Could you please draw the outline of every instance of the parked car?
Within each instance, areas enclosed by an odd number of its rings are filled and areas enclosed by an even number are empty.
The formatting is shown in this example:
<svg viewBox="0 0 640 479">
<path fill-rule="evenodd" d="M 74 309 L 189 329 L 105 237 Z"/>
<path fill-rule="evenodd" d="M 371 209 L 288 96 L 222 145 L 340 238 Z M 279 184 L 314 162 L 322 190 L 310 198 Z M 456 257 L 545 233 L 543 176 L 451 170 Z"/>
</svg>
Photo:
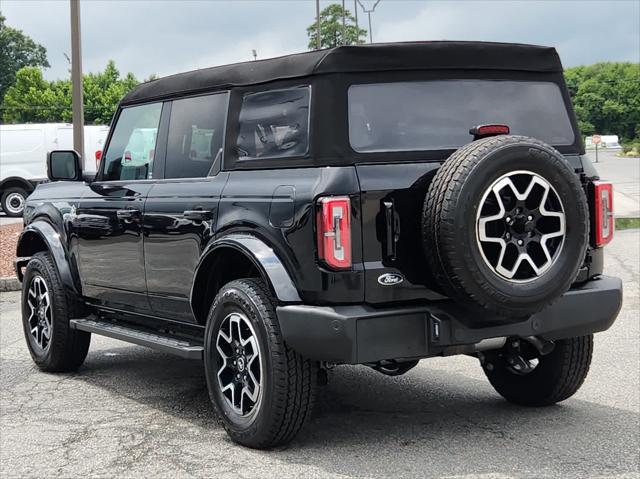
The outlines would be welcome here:
<svg viewBox="0 0 640 479">
<path fill-rule="evenodd" d="M 492 385 L 507 400 L 523 406 L 546 406 L 570 398 L 584 382 L 591 359 L 594 333 L 610 328 L 622 304 L 621 280 L 603 275 L 603 248 L 613 237 L 611 184 L 601 180 L 585 153 L 557 54 L 553 48 L 510 44 L 461 42 L 429 42 L 342 47 L 170 76 L 139 85 L 120 102 L 95 181 L 82 180 L 82 162 L 73 151 L 53 151 L 49 157 L 49 183 L 40 185 L 27 201 L 24 230 L 18 244 L 16 266 L 23 287 L 23 322 L 27 346 L 37 366 L 46 371 L 75 371 L 86 358 L 92 332 L 202 361 L 210 396 L 232 440 L 257 449 L 290 442 L 311 415 L 318 383 L 337 364 L 365 364 L 388 376 L 406 373 L 423 358 L 464 354 L 476 356 Z"/>
<path fill-rule="evenodd" d="M 59 149 L 73 149 L 73 128 L 71 124 L 61 123 L 51 123 L 49 124 L 28 124 L 0 125 L 0 200 L 2 208 L 8 216 L 21 216 L 27 196 L 32 192 L 35 186 L 47 178 L 46 165 L 46 155 L 48 151 Z M 85 148 L 88 153 L 83 167 L 86 174 L 95 174 L 98 156 L 95 154 L 103 149 L 108 132 L 108 126 L 103 126 L 85 126 L 84 135 Z"/>
</svg>

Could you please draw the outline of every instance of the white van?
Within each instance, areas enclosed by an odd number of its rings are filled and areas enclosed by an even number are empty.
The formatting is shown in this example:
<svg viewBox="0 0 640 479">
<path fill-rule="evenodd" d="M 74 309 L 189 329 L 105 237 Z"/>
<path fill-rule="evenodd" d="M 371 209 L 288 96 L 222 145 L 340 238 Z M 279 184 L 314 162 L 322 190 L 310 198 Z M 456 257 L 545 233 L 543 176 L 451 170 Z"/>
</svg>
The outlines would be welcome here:
<svg viewBox="0 0 640 479">
<path fill-rule="evenodd" d="M 619 138 L 618 135 L 600 135 L 601 140 L 600 141 L 599 148 L 614 149 L 623 149 L 619 142 Z M 594 137 L 590 136 L 585 138 L 585 147 L 588 149 L 595 149 L 595 145 L 593 142 L 593 138 Z"/>
<path fill-rule="evenodd" d="M 46 180 L 47 176 L 46 165 L 46 157 L 48 150 L 73 149 L 73 129 L 71 124 L 63 123 L 52 123 L 50 124 L 30 124 L 0 125 L 0 203 L 5 213 L 9 216 L 21 216 L 26 198 L 33 190 L 38 183 Z M 85 155 L 84 170 L 87 174 L 95 174 L 97 162 L 99 155 L 95 153 L 102 150 L 110 127 L 99 125 L 95 126 L 91 125 L 84 128 Z"/>
</svg>

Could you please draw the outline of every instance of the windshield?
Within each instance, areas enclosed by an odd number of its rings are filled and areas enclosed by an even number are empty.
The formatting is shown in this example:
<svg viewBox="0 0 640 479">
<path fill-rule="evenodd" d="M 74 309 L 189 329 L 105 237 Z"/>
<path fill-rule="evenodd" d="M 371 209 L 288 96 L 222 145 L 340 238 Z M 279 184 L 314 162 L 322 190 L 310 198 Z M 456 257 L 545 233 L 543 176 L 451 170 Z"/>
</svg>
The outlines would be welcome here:
<svg viewBox="0 0 640 479">
<path fill-rule="evenodd" d="M 573 144 L 575 139 L 573 130 L 559 86 L 551 82 L 512 81 L 506 80 L 479 80 L 473 79 L 366 84 L 351 86 L 349 90 L 349 129 L 351 146 L 355 151 L 363 153 L 372 152 L 457 149 L 472 140 L 469 129 L 480 124 L 507 124 L 510 128 L 511 134 L 531 136 L 556 146 Z"/>
</svg>

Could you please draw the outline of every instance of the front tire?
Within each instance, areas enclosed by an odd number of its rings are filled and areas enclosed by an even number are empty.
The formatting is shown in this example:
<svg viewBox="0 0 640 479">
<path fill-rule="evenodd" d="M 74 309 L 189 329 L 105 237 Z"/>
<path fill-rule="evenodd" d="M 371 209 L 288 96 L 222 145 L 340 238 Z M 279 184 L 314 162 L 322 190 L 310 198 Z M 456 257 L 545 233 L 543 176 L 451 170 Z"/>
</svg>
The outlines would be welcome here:
<svg viewBox="0 0 640 479">
<path fill-rule="evenodd" d="M 275 311 L 275 301 L 262 280 L 244 279 L 228 283 L 219 292 L 210 310 L 205 333 L 205 372 L 210 397 L 220 415 L 226 431 L 234 442 L 253 448 L 268 448 L 283 445 L 291 441 L 302 428 L 310 416 L 315 400 L 318 372 L 318 364 L 301 356 L 284 343 Z"/>
<path fill-rule="evenodd" d="M 20 187 L 11 187 L 4 192 L 1 197 L 2 208 L 6 215 L 10 217 L 18 217 L 22 216 L 27 197 L 29 195 L 26 190 Z"/>
<path fill-rule="evenodd" d="M 69 326 L 69 319 L 81 317 L 81 309 L 77 299 L 70 296 L 66 291 L 61 281 L 56 267 L 49 253 L 41 252 L 34 255 L 27 264 L 22 285 L 22 318 L 23 328 L 28 348 L 34 362 L 41 370 L 49 372 L 64 372 L 73 371 L 80 367 L 85 360 L 90 343 L 91 333 L 73 330 Z"/>
<path fill-rule="evenodd" d="M 588 373 L 591 361 L 593 348 L 593 335 L 564 339 L 556 341 L 554 348 L 549 354 L 536 357 L 537 364 L 533 370 L 525 374 L 516 372 L 503 353 L 495 353 L 492 358 L 489 354 L 484 363 L 484 370 L 490 382 L 496 391 L 508 401 L 519 405 L 530 406 L 548 406 L 567 399 L 576 393 L 583 383 Z M 524 361 L 528 364 L 534 355 L 525 355 Z M 516 368 L 522 370 L 514 362 Z"/>
</svg>

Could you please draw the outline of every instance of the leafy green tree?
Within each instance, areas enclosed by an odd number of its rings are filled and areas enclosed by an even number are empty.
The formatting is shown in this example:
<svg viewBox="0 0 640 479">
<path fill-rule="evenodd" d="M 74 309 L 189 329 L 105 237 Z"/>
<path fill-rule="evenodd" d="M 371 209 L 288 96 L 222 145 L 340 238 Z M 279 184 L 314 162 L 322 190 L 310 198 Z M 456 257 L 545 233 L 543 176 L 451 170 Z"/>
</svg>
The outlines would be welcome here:
<svg viewBox="0 0 640 479">
<path fill-rule="evenodd" d="M 90 73 L 83 77 L 83 85 L 85 108 L 85 122 L 99 124 L 107 124 L 109 123 L 118 103 L 123 96 L 136 86 L 140 82 L 129 72 L 124 78 L 120 78 L 120 74 L 116 67 L 114 62 L 110 59 L 104 71 L 97 74 Z"/>
<path fill-rule="evenodd" d="M 46 81 L 43 77 L 40 69 L 33 67 L 22 68 L 17 74 L 15 83 L 7 90 L 1 110 L 3 123 L 50 122 L 71 122 L 72 118 L 71 99 L 71 80 Z M 97 73 L 90 73 L 83 76 L 83 89 L 85 106 L 85 124 L 108 124 L 121 98 L 140 82 L 130 72 L 122 79 L 113 61 L 109 61 L 104 71 Z"/>
<path fill-rule="evenodd" d="M 17 72 L 24 67 L 49 67 L 46 54 L 46 49 L 35 42 L 21 31 L 5 25 L 5 18 L 0 12 L 0 103 L 1 103 L 6 91 L 15 81 Z"/>
<path fill-rule="evenodd" d="M 2 108 L 3 114 L 2 119 L 4 123 L 31 122 L 44 122 L 59 115 L 56 96 L 49 82 L 43 79 L 42 71 L 36 67 L 25 67 L 17 72 L 14 84 L 6 92 Z"/>
<path fill-rule="evenodd" d="M 337 4 L 332 4 L 320 11 L 320 32 L 321 48 L 329 48 L 341 45 L 354 45 L 364 43 L 367 34 L 367 30 L 355 27 L 355 19 L 348 9 L 343 9 L 341 5 Z M 309 38 L 308 49 L 313 50 L 317 48 L 317 23 L 315 22 L 307 28 L 307 34 Z M 343 12 L 345 16 L 345 28 L 343 28 Z"/>
<path fill-rule="evenodd" d="M 565 79 L 572 98 L 581 132 L 586 136 L 594 133 L 619 135 L 621 139 L 630 140 L 639 136 L 640 130 L 640 63 L 623 63 L 609 62 L 567 69 L 565 73 Z"/>
</svg>

